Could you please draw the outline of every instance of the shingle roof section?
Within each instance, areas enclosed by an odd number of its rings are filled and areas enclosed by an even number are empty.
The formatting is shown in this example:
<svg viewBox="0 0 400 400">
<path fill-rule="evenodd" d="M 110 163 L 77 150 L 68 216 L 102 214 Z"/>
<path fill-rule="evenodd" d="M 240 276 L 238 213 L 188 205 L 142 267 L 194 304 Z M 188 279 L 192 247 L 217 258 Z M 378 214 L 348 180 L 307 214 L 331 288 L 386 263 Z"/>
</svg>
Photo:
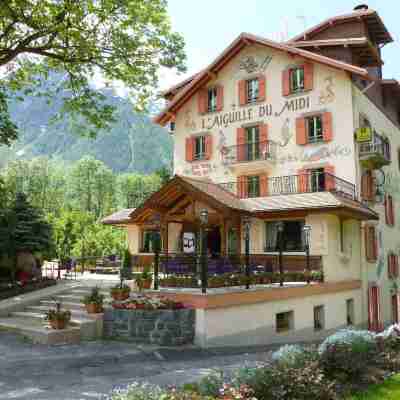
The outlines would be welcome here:
<svg viewBox="0 0 400 400">
<path fill-rule="evenodd" d="M 100 221 L 104 224 L 110 224 L 114 225 L 121 224 L 128 222 L 131 214 L 135 209 L 136 208 L 130 208 L 126 209 L 123 209 L 116 212 L 104 218 Z"/>
</svg>

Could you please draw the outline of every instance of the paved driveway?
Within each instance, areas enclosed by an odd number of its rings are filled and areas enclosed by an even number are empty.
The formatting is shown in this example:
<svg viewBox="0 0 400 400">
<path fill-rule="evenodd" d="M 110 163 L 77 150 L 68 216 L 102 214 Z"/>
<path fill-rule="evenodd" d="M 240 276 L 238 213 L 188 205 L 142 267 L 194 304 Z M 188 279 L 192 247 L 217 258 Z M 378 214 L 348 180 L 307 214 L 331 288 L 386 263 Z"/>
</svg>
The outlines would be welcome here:
<svg viewBox="0 0 400 400">
<path fill-rule="evenodd" d="M 202 350 L 188 347 L 183 350 L 142 347 L 128 343 L 105 341 L 87 342 L 79 345 L 50 347 L 41 345 L 33 345 L 7 332 L 0 332 L 0 399 L 59 400 L 101 399 L 115 387 L 123 386 L 137 380 L 144 380 L 159 385 L 174 385 L 193 381 L 215 369 L 229 370 L 243 365 L 245 360 L 251 364 L 267 360 L 270 348 L 246 349 Z"/>
</svg>

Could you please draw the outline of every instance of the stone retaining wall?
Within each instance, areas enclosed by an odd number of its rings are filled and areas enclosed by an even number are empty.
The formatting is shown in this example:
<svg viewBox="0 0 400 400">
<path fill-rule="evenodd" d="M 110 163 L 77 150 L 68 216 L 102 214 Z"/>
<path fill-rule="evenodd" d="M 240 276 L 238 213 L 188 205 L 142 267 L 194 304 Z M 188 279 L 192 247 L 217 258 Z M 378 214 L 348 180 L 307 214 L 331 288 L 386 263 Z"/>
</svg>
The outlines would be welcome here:
<svg viewBox="0 0 400 400">
<path fill-rule="evenodd" d="M 193 343 L 195 327 L 195 310 L 191 309 L 171 310 L 132 310 L 106 309 L 104 313 L 104 336 L 115 339 L 119 338 L 134 341 L 140 343 L 163 345 L 164 346 L 173 345 L 188 344 Z"/>
</svg>

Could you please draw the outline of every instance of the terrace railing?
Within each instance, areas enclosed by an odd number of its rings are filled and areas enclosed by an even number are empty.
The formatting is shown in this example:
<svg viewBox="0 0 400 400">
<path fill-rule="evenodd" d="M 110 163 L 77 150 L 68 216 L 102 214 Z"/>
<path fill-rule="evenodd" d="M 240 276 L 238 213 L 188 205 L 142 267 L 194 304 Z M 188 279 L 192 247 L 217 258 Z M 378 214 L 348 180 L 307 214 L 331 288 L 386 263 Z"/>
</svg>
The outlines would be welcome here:
<svg viewBox="0 0 400 400">
<path fill-rule="evenodd" d="M 275 142 L 271 141 L 262 141 L 260 142 L 255 142 L 231 146 L 225 148 L 224 158 L 227 165 L 230 165 L 238 163 L 245 163 L 259 161 L 275 161 L 277 154 L 277 146 Z"/>
<path fill-rule="evenodd" d="M 271 284 L 278 283 L 281 278 L 279 271 L 279 256 L 275 254 L 268 255 L 264 254 L 251 254 L 249 258 L 249 275 L 246 274 L 246 259 L 245 254 L 214 258 L 207 258 L 206 266 L 207 272 L 207 288 L 234 286 L 240 286 L 262 284 Z M 154 269 L 158 272 L 155 278 L 161 287 L 201 288 L 202 263 L 199 255 L 171 254 L 160 254 L 156 260 L 158 268 Z M 307 269 L 307 257 L 303 255 L 282 255 L 283 282 L 305 282 L 309 280 L 316 282 L 323 282 L 322 260 L 321 256 L 310 256 L 310 269 Z"/>
<path fill-rule="evenodd" d="M 306 193 L 325 192 L 332 192 L 339 195 L 353 200 L 357 200 L 357 194 L 355 185 L 334 175 L 327 173 L 314 173 L 310 174 L 305 174 L 285 176 L 273 177 L 268 178 L 267 183 L 262 187 L 260 183 L 258 190 L 255 186 L 249 187 L 248 182 L 238 181 L 223 183 L 218 183 L 221 187 L 243 198 L 260 197 Z"/>
</svg>

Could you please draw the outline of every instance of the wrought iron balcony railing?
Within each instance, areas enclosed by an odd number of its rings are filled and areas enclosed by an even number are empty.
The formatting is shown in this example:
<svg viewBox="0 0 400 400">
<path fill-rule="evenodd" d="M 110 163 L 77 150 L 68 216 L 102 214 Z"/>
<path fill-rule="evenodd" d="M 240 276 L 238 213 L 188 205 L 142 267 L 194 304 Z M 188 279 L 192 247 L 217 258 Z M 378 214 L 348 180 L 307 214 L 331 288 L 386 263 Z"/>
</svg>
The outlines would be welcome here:
<svg viewBox="0 0 400 400">
<path fill-rule="evenodd" d="M 328 173 L 312 173 L 306 174 L 274 177 L 269 178 L 264 182 L 260 182 L 256 184 L 252 181 L 238 181 L 223 183 L 218 183 L 221 187 L 242 198 L 266 197 L 270 196 L 296 194 L 322 192 L 328 191 L 353 200 L 357 200 L 356 188 L 354 184 Z"/>
<path fill-rule="evenodd" d="M 260 142 L 255 142 L 238 145 L 231 146 L 224 148 L 224 159 L 226 164 L 230 165 L 240 163 L 245 163 L 257 161 L 275 161 L 277 153 L 277 146 L 275 142 L 271 141 L 264 141 Z"/>
<path fill-rule="evenodd" d="M 387 142 L 378 143 L 372 142 L 368 142 L 364 143 L 360 143 L 359 152 L 360 159 L 375 161 L 379 164 L 379 166 L 385 165 L 389 164 L 391 160 L 390 149 L 390 144 Z"/>
</svg>

